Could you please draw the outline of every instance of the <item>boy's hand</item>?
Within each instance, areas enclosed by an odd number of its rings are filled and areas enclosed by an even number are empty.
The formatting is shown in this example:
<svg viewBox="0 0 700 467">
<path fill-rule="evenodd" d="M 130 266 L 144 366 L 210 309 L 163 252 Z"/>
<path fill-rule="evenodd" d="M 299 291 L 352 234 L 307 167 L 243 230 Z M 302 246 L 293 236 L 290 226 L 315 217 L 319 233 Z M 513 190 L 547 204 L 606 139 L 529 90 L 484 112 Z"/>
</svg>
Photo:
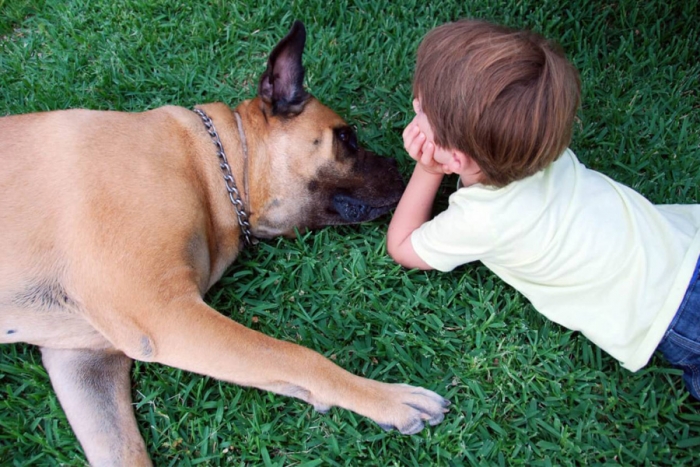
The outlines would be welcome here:
<svg viewBox="0 0 700 467">
<path fill-rule="evenodd" d="M 437 163 L 434 159 L 435 147 L 434 143 L 427 141 L 425 135 L 420 129 L 415 121 L 412 121 L 405 129 L 403 133 L 404 147 L 408 154 L 413 159 L 426 171 L 430 173 L 443 175 L 445 172 L 441 164 Z"/>
</svg>

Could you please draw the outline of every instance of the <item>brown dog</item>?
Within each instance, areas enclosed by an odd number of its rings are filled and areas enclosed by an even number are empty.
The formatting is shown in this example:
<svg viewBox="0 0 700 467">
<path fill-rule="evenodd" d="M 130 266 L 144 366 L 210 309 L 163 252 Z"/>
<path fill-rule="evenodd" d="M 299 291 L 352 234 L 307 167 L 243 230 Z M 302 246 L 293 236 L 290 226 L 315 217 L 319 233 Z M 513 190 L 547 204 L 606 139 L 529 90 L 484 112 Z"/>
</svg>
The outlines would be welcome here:
<svg viewBox="0 0 700 467">
<path fill-rule="evenodd" d="M 92 465 L 150 465 L 131 407 L 130 370 L 132 359 L 159 363 L 302 399 L 323 411 L 334 405 L 365 415 L 387 429 L 394 427 L 405 434 L 442 421 L 448 402 L 431 391 L 405 385 L 386 384 L 354 376 L 313 351 L 259 334 L 221 315 L 204 303 L 202 296 L 221 276 L 243 247 L 242 229 L 262 238 L 291 234 L 296 229 L 369 221 L 395 206 L 404 188 L 394 161 L 377 157 L 358 146 L 353 132 L 341 118 L 304 91 L 302 59 L 306 30 L 299 21 L 272 52 L 259 86 L 259 97 L 241 103 L 234 111 L 222 104 L 202 105 L 202 115 L 180 107 L 165 107 L 137 114 L 72 110 L 0 118 L 0 188 L 3 198 L 0 208 L 0 343 L 24 342 L 41 346 L 43 360 L 67 416 Z"/>
</svg>

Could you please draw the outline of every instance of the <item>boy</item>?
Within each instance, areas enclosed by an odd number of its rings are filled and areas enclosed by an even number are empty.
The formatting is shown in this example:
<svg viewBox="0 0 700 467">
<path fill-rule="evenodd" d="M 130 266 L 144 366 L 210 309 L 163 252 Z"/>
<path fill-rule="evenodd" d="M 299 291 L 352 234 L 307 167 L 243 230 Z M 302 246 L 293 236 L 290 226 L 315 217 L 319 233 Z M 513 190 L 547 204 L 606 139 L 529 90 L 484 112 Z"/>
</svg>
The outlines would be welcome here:
<svg viewBox="0 0 700 467">
<path fill-rule="evenodd" d="M 657 347 L 671 363 L 682 368 L 688 389 L 695 398 L 700 399 L 700 287 L 697 280 L 700 249 L 700 205 L 653 205 L 633 190 L 583 166 L 568 148 L 580 95 L 580 83 L 577 71 L 557 46 L 534 33 L 515 30 L 480 21 L 459 21 L 432 29 L 419 46 L 413 86 L 415 117 L 402 134 L 406 151 L 418 163 L 391 222 L 387 236 L 387 250 L 394 260 L 406 267 L 447 271 L 477 259 L 525 296 L 538 311 L 559 324 L 581 332 L 633 372 L 645 366 Z M 444 174 L 459 174 L 461 186 L 450 197 L 448 209 L 429 221 L 432 204 Z"/>
</svg>

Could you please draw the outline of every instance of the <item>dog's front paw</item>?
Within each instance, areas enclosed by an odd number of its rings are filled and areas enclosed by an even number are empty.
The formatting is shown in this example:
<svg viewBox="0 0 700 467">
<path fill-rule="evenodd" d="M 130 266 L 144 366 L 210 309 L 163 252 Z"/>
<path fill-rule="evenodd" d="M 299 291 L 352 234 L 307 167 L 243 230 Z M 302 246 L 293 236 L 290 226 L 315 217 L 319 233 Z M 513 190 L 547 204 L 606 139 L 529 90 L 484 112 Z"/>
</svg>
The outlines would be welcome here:
<svg viewBox="0 0 700 467">
<path fill-rule="evenodd" d="M 419 432 L 423 429 L 426 422 L 431 426 L 440 423 L 449 409 L 450 401 L 429 390 L 404 384 L 390 384 L 385 390 L 386 395 L 378 416 L 372 417 L 384 430 L 396 429 L 403 434 L 411 435 Z"/>
</svg>

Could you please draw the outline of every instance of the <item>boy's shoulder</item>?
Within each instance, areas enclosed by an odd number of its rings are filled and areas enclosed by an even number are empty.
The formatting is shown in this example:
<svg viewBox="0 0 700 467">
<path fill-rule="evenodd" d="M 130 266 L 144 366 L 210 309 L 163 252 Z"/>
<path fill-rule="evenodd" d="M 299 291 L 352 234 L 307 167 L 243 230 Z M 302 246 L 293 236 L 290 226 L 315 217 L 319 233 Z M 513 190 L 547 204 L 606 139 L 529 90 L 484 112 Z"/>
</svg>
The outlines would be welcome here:
<svg viewBox="0 0 700 467">
<path fill-rule="evenodd" d="M 448 209 L 459 219 L 476 219 L 489 224 L 496 230 L 504 228 L 511 230 L 517 229 L 517 226 L 529 226 L 541 219 L 545 210 L 565 210 L 572 197 L 574 191 L 582 188 L 582 184 L 589 184 L 581 178 L 587 178 L 589 170 L 579 162 L 575 154 L 567 148 L 559 158 L 542 170 L 528 177 L 511 183 L 503 187 L 495 187 L 478 184 L 457 189 L 450 197 Z"/>
<path fill-rule="evenodd" d="M 503 187 L 497 187 L 481 184 L 477 184 L 466 187 L 458 185 L 457 190 L 453 195 L 458 202 L 470 201 L 488 201 L 492 202 L 501 201 L 520 204 L 529 200 L 521 197 L 535 196 L 539 199 L 543 194 L 552 192 L 552 187 L 557 187 L 569 182 L 588 169 L 580 163 L 574 152 L 567 148 L 560 156 L 546 167 L 534 174 L 522 179 L 514 181 Z"/>
</svg>

